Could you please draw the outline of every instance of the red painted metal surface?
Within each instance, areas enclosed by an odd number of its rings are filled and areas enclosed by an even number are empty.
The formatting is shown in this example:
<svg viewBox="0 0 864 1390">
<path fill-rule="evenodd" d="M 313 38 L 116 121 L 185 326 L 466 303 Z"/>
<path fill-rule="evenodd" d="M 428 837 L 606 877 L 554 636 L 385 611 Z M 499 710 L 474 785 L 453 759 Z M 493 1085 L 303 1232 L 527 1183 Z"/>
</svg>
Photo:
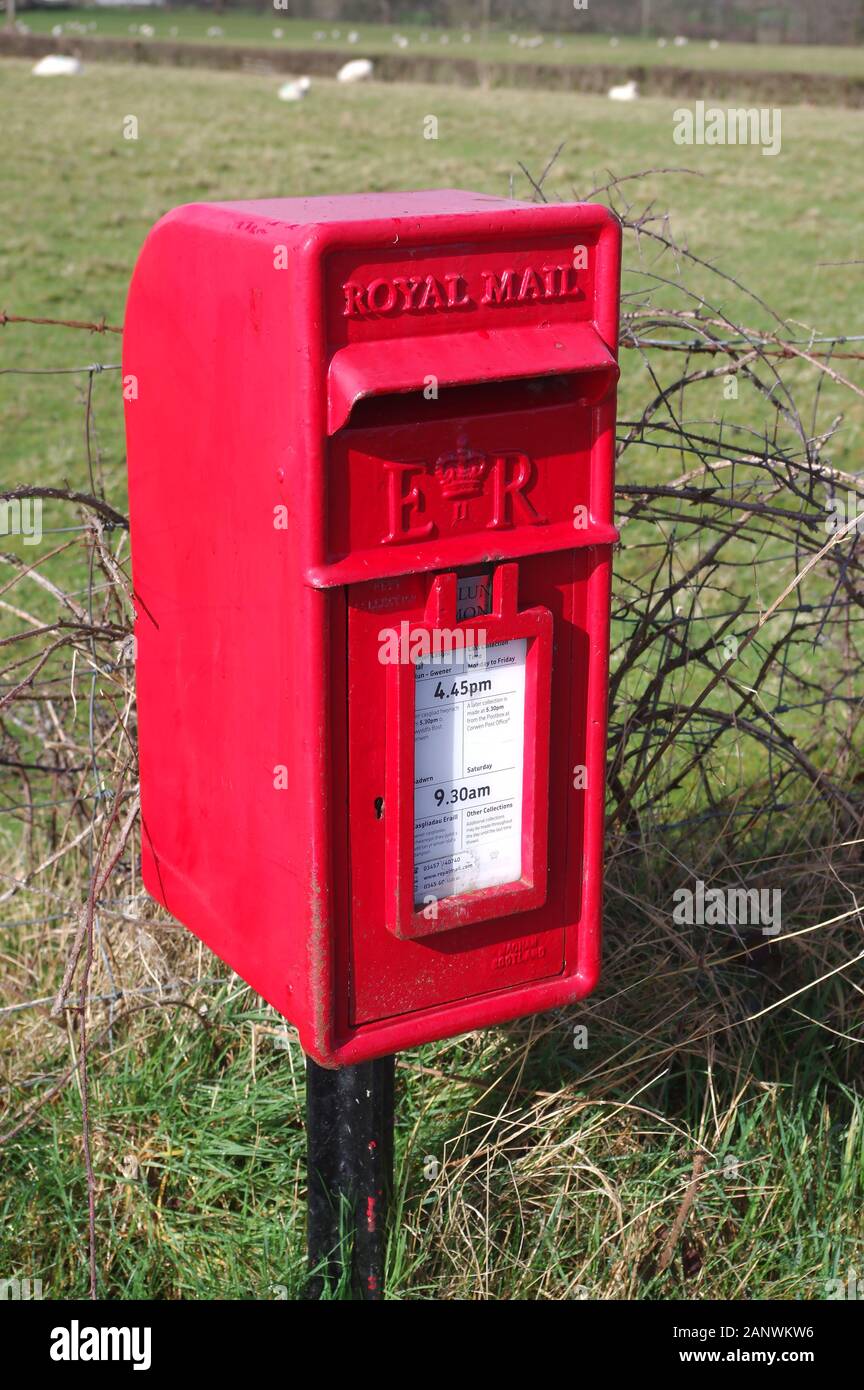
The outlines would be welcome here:
<svg viewBox="0 0 864 1390">
<path fill-rule="evenodd" d="M 305 1051 L 325 1066 L 351 1063 L 570 1002 L 591 990 L 599 972 L 609 596 L 620 233 L 614 217 L 594 205 L 533 206 L 456 191 L 183 206 L 152 230 L 135 268 L 126 319 L 124 362 L 136 632 L 145 883 L 150 892 L 297 1026 Z M 395 629 L 411 637 L 484 624 L 488 646 L 525 639 L 521 870 L 510 882 L 442 897 L 431 920 L 421 913 L 413 889 L 414 668 L 382 660 L 382 633 Z M 491 594 L 489 612 L 457 622 L 453 603 L 456 581 L 481 577 Z"/>
</svg>

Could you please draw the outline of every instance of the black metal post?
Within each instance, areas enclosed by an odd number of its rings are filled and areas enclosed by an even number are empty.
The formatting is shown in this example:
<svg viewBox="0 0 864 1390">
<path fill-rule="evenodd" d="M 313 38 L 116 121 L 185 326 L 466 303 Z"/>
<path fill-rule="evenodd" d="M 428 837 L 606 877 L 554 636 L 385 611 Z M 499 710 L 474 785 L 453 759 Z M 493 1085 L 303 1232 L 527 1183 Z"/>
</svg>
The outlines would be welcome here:
<svg viewBox="0 0 864 1390">
<path fill-rule="evenodd" d="M 374 1301 L 383 1298 L 387 1214 L 393 1174 L 394 1098 L 395 1058 L 391 1056 L 335 1070 L 324 1069 L 307 1057 L 306 1070 L 309 1298 L 320 1299 L 328 1286 L 335 1287 L 347 1275 L 355 1298 Z"/>
</svg>

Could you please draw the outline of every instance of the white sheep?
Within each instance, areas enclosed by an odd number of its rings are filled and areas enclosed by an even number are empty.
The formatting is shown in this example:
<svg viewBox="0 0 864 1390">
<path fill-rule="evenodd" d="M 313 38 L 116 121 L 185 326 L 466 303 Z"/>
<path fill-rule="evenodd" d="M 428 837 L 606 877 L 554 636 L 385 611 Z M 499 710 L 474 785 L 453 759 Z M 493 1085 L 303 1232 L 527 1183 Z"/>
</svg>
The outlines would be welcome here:
<svg viewBox="0 0 864 1390">
<path fill-rule="evenodd" d="M 45 76 L 68 75 L 78 75 L 82 70 L 82 64 L 77 58 L 65 55 L 46 55 L 35 64 L 32 70 L 33 75 Z"/>
<path fill-rule="evenodd" d="M 306 75 L 299 78 L 287 81 L 280 87 L 277 93 L 278 99 L 285 102 L 297 102 L 304 98 L 311 87 L 311 79 Z"/>
<path fill-rule="evenodd" d="M 336 80 L 341 83 L 352 84 L 364 80 L 372 76 L 373 64 L 369 59 L 356 59 L 346 63 L 337 71 Z"/>
<path fill-rule="evenodd" d="M 608 92 L 609 99 L 619 101 L 632 101 L 638 99 L 638 84 L 634 79 L 624 84 L 610 88 Z"/>
</svg>

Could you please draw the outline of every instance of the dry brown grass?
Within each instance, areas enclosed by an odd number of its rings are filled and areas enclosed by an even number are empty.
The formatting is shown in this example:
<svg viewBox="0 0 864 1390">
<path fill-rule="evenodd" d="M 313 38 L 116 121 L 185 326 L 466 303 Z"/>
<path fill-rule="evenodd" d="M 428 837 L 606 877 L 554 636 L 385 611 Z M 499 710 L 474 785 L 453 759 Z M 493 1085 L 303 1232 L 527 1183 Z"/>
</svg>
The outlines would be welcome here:
<svg viewBox="0 0 864 1390">
<path fill-rule="evenodd" d="M 813 1235 L 835 1207 L 833 1259 L 860 1240 L 861 1110 L 851 1091 L 859 1073 L 862 931 L 862 561 L 856 517 L 864 510 L 864 483 L 831 462 L 842 419 L 821 419 L 822 385 L 860 397 L 860 363 L 774 316 L 770 328 L 747 329 L 686 288 L 687 254 L 674 244 L 664 218 L 632 208 L 618 184 L 602 191 L 619 204 L 638 281 L 624 302 L 624 350 L 645 362 L 651 397 L 619 427 L 618 503 L 622 534 L 614 599 L 605 985 L 583 1008 L 406 1057 L 401 1216 L 393 1254 L 393 1289 L 455 1297 L 706 1296 L 794 1296 L 826 1276 L 825 1248 Z M 163 1202 L 173 1150 L 159 1139 L 158 1117 L 111 1112 L 109 1077 L 158 1053 L 163 1041 L 233 1079 L 240 1109 L 284 1060 L 282 1025 L 141 892 L 127 525 L 105 492 L 91 410 L 105 380 L 91 368 L 81 400 L 90 476 L 68 489 L 33 484 L 2 493 L 10 501 L 65 497 L 65 532 L 2 557 L 2 844 L 4 1117 L 0 1135 L 26 1166 L 53 1116 L 70 1115 L 81 1144 L 65 1158 L 89 1174 L 94 1272 L 99 1211 L 107 1211 L 101 1275 L 110 1284 L 124 1258 L 115 1231 L 135 1232 L 143 1268 L 169 1216 Z M 673 892 L 700 879 L 710 886 L 783 890 L 782 932 L 769 937 L 751 926 L 683 926 L 672 919 Z M 724 425 L 722 388 L 733 381 L 752 395 L 771 425 Z M 229 1187 L 208 1206 L 192 1180 L 186 1202 L 210 1214 L 232 1209 Z M 845 508 L 846 529 L 826 529 L 833 502 Z M 574 1050 L 574 1028 L 587 1026 L 587 1050 Z M 178 1243 L 177 1269 L 196 1258 Z"/>
</svg>

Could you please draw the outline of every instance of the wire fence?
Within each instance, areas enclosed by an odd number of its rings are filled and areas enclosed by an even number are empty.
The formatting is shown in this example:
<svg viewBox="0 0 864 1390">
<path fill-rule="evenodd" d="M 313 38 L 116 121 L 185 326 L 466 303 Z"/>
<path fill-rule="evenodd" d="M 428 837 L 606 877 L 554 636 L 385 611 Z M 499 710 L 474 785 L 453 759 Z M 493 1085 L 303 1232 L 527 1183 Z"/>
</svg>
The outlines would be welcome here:
<svg viewBox="0 0 864 1390">
<path fill-rule="evenodd" d="M 861 1034 L 862 878 L 864 639 L 864 477 L 838 464 L 864 391 L 854 376 L 864 334 L 831 335 L 788 322 L 746 288 L 676 243 L 665 216 L 629 201 L 626 179 L 592 192 L 612 204 L 624 225 L 627 253 L 622 315 L 624 410 L 618 428 L 617 514 L 621 535 L 614 588 L 609 760 L 607 915 L 614 977 L 612 993 L 589 1003 L 587 1016 L 626 1023 L 633 1045 L 595 1063 L 580 1080 L 590 1095 L 639 1080 L 681 1052 L 734 1061 L 742 1035 L 751 1045 L 762 1017 L 780 1010 L 841 1040 L 839 1066 L 856 1067 Z M 107 355 L 79 366 L 6 367 L 0 374 L 80 377 L 81 449 L 79 472 L 67 483 L 38 480 L 0 489 L 5 530 L 23 543 L 0 554 L 0 937 L 7 961 L 0 1027 L 18 1030 L 4 1062 L 3 1093 L 9 1098 L 0 1143 L 11 1141 L 74 1083 L 80 1093 L 89 1199 L 90 1288 L 97 1292 L 96 1193 L 92 1162 L 89 1067 L 109 1053 L 126 1022 L 145 1009 L 188 1010 L 206 1026 L 206 1004 L 229 978 L 152 904 L 141 887 L 132 626 L 134 608 L 122 476 L 105 466 L 95 412 L 104 391 L 117 391 L 119 364 Z M 675 893 L 698 885 L 783 894 L 782 924 L 675 919 Z M 3 333 L 50 324 L 106 343 L 122 329 L 103 320 L 38 319 L 2 312 Z M 751 308 L 757 327 L 732 319 L 723 306 L 730 294 Z M 45 1066 L 44 1029 L 54 1025 L 54 1065 Z M 525 172 L 540 200 L 545 181 Z"/>
</svg>

